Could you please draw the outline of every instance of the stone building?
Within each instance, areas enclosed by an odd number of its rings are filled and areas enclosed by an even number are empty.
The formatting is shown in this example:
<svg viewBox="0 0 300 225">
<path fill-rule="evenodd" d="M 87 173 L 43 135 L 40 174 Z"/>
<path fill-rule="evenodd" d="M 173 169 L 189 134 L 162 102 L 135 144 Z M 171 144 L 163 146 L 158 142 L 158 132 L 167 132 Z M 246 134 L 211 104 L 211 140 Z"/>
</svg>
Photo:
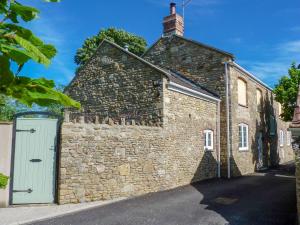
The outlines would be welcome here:
<svg viewBox="0 0 300 225">
<path fill-rule="evenodd" d="M 236 63 L 232 54 L 190 39 L 183 37 L 184 29 L 183 19 L 176 11 L 175 4 L 171 4 L 170 15 L 164 18 L 164 35 L 148 49 L 143 56 L 139 57 L 117 45 L 105 40 L 101 44 L 93 56 L 76 75 L 67 88 L 66 93 L 82 104 L 82 112 L 77 112 L 70 109 L 68 115 L 70 121 L 81 121 L 81 123 L 64 123 L 62 129 L 62 143 L 59 185 L 59 203 L 88 201 L 142 194 L 155 191 L 164 190 L 202 180 L 220 176 L 227 177 L 242 175 L 292 160 L 291 135 L 287 129 L 289 125 L 280 119 L 280 106 L 274 99 L 271 88 Z"/>
<path fill-rule="evenodd" d="M 296 107 L 294 111 L 294 114 L 292 122 L 289 129 L 292 133 L 293 141 L 293 143 L 292 143 L 295 156 L 295 163 L 296 173 L 295 171 L 296 179 L 296 197 L 297 203 L 298 219 L 298 223 L 300 223 L 300 85 L 299 87 L 296 106 Z"/>
</svg>

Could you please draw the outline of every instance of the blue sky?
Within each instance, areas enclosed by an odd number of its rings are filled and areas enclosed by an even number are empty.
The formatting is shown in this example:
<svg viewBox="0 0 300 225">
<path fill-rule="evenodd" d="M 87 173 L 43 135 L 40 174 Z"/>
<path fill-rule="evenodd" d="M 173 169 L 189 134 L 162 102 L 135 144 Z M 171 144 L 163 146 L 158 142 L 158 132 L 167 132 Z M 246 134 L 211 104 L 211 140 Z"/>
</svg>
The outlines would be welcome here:
<svg viewBox="0 0 300 225">
<path fill-rule="evenodd" d="M 216 47 L 234 54 L 238 63 L 269 85 L 273 87 L 279 77 L 285 74 L 292 61 L 300 62 L 300 0 L 294 0 L 283 1 L 277 0 L 192 0 L 186 9 L 185 32 L 185 37 L 193 39 Z M 73 77 L 76 66 L 73 59 L 76 51 L 87 37 L 97 34 L 101 28 L 115 27 L 120 28 L 144 37 L 151 46 L 162 34 L 162 18 L 169 13 L 169 0 L 132 0 L 128 1 L 120 0 L 92 0 L 63 0 L 58 4 L 44 3 L 40 0 L 36 0 L 32 3 L 41 10 L 40 18 L 29 24 L 30 28 L 47 43 L 53 44 L 57 47 L 58 53 L 48 68 L 32 63 L 26 64 L 22 74 L 34 77 L 44 77 L 52 79 L 61 84 L 67 84 Z M 181 0 L 177 1 L 177 11 L 181 13 Z"/>
</svg>

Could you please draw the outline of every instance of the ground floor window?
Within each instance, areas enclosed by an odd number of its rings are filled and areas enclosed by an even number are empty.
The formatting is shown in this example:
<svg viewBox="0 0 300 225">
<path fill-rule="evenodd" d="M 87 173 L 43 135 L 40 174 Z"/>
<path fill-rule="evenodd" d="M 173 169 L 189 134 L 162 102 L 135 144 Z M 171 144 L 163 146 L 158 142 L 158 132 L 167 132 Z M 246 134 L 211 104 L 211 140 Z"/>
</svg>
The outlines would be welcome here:
<svg viewBox="0 0 300 225">
<path fill-rule="evenodd" d="M 283 130 L 280 130 L 279 142 L 281 147 L 284 145 L 284 134 Z"/>
<path fill-rule="evenodd" d="M 291 131 L 287 131 L 287 145 L 290 146 L 291 144 Z"/>
<path fill-rule="evenodd" d="M 211 130 L 205 130 L 204 133 L 204 146 L 205 150 L 213 150 L 213 131 Z"/>
<path fill-rule="evenodd" d="M 239 150 L 242 151 L 248 150 L 248 126 L 249 125 L 241 123 L 243 124 L 239 124 Z"/>
</svg>

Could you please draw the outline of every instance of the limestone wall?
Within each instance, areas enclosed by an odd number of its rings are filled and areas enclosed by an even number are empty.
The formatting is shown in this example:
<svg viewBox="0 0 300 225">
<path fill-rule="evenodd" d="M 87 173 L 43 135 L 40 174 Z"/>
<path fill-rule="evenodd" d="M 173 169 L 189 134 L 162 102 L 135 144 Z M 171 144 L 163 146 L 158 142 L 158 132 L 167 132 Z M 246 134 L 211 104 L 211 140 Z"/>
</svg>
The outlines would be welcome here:
<svg viewBox="0 0 300 225">
<path fill-rule="evenodd" d="M 254 172 L 257 168 L 258 164 L 258 136 L 260 132 L 262 132 L 263 138 L 263 167 L 274 166 L 294 159 L 293 154 L 292 146 L 287 144 L 286 138 L 287 130 L 289 123 L 282 121 L 279 117 L 278 111 L 279 104 L 274 99 L 272 92 L 268 89 L 252 79 L 234 66 L 230 66 L 229 71 L 230 75 L 231 97 L 231 105 L 230 103 L 232 130 L 232 151 L 231 166 L 232 174 L 236 176 Z M 239 129 L 238 124 L 243 123 L 248 125 L 249 132 L 248 143 L 248 150 L 244 151 L 239 151 Z M 242 78 L 247 84 L 247 106 L 242 106 L 238 104 L 238 78 Z M 262 93 L 263 98 L 261 111 L 257 109 L 256 89 L 259 89 Z M 275 135 L 270 135 L 270 116 L 273 115 L 276 121 L 276 125 L 277 129 Z M 283 147 L 279 146 L 279 130 L 283 130 L 285 137 Z"/>
<path fill-rule="evenodd" d="M 144 126 L 138 125 L 133 121 L 122 120 L 117 124 L 110 120 L 110 124 L 103 124 L 85 123 L 82 118 L 80 123 L 64 123 L 62 126 L 59 186 L 59 203 L 64 204 L 132 196 L 169 189 L 201 180 L 217 177 L 217 160 L 218 146 L 216 133 L 217 127 L 216 121 L 217 111 L 217 104 L 198 99 L 165 89 L 163 96 L 165 105 L 164 112 L 165 121 L 163 126 Z M 214 149 L 210 151 L 204 151 L 203 129 L 212 129 L 215 135 L 214 140 Z"/>
<path fill-rule="evenodd" d="M 77 73 L 75 77 L 66 89 L 66 93 L 75 100 L 81 103 L 82 107 L 81 112 L 72 112 L 71 117 L 79 115 L 83 110 L 85 114 L 95 115 L 96 112 L 102 118 L 109 116 L 113 121 L 118 121 L 122 118 L 133 119 L 138 123 L 162 123 L 162 99 L 161 91 L 162 87 L 161 83 L 163 75 L 161 72 L 138 59 L 134 56 L 114 45 L 106 41 L 104 41 L 93 56 Z"/>
<path fill-rule="evenodd" d="M 154 64 L 164 68 L 169 68 L 181 72 L 190 79 L 199 84 L 220 95 L 222 101 L 220 106 L 221 136 L 220 138 L 221 142 L 221 162 L 222 174 L 225 178 L 227 175 L 227 136 L 226 113 L 226 105 L 225 92 L 226 88 L 225 81 L 225 75 L 224 62 L 228 61 L 232 58 L 215 50 L 189 40 L 175 36 L 171 36 L 162 38 L 149 49 L 143 57 Z"/>
</svg>

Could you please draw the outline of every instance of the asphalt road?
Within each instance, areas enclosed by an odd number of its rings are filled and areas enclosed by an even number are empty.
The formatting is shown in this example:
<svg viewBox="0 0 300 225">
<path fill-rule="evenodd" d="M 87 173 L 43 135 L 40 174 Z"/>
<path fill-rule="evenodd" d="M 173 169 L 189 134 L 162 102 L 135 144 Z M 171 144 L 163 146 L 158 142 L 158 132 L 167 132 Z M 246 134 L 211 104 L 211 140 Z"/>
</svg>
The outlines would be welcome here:
<svg viewBox="0 0 300 225">
<path fill-rule="evenodd" d="M 206 181 L 164 192 L 149 194 L 141 197 L 135 198 L 96 208 L 44 221 L 37 222 L 31 225 L 222 225 L 226 224 L 231 225 L 294 225 L 296 220 L 296 207 L 295 180 L 292 167 L 287 166 L 276 170 L 271 170 L 266 173 L 256 174 L 229 180 L 216 180 Z"/>
</svg>

